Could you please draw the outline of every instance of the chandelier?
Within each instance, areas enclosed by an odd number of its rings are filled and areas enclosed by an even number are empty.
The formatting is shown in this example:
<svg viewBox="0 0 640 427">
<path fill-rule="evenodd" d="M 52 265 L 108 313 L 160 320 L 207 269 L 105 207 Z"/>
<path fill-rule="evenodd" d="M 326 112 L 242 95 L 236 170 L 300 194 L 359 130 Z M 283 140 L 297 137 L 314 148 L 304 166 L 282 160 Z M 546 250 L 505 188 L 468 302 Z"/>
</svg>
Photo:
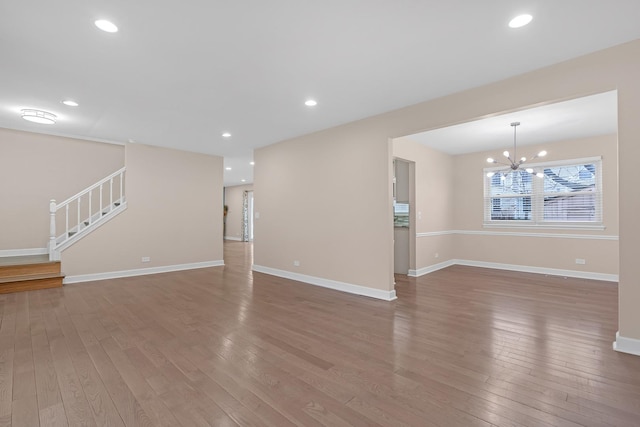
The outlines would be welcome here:
<svg viewBox="0 0 640 427">
<path fill-rule="evenodd" d="M 516 129 L 520 124 L 520 122 L 512 122 L 510 125 L 514 128 L 513 151 L 513 157 L 510 152 L 506 150 L 502 154 L 510 163 L 499 162 L 491 157 L 487 158 L 488 163 L 506 166 L 508 168 L 503 171 L 492 171 L 487 173 L 487 177 L 492 177 L 496 172 L 500 172 L 503 178 L 510 172 L 519 170 L 528 160 L 533 160 L 537 158 L 546 156 L 547 152 L 544 150 L 538 153 L 530 159 L 522 157 L 517 161 L 516 136 Z M 535 172 L 533 168 L 525 168 L 525 171 L 530 174 L 535 175 L 541 179 L 544 175 L 542 172 Z"/>
</svg>

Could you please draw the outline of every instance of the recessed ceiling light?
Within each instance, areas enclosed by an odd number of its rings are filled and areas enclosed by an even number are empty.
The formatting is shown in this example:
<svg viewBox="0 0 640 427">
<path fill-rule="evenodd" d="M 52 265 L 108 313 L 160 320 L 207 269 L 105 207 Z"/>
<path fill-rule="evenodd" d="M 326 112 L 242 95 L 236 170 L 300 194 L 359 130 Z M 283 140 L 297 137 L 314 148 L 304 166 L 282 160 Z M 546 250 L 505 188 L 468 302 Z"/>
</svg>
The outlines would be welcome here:
<svg viewBox="0 0 640 427">
<path fill-rule="evenodd" d="M 51 113 L 39 110 L 31 109 L 22 109 L 21 112 L 22 118 L 28 121 L 41 124 L 54 124 L 56 121 L 56 115 Z"/>
<path fill-rule="evenodd" d="M 309 107 L 312 107 L 317 105 L 317 101 L 312 99 L 309 99 L 305 101 L 305 105 Z"/>
<path fill-rule="evenodd" d="M 229 170 L 228 171 L 233 169 L 230 167 L 226 167 L 225 170 Z"/>
<path fill-rule="evenodd" d="M 255 163 L 256 162 L 252 161 L 251 160 L 250 165 L 254 166 L 252 165 L 255 165 Z"/>
<path fill-rule="evenodd" d="M 114 33 L 118 31 L 118 27 L 114 24 L 111 22 L 107 20 L 96 20 L 94 23 L 97 27 L 103 31 L 111 33 Z"/>
<path fill-rule="evenodd" d="M 223 134 L 222 132 L 222 137 L 226 138 L 230 138 L 231 136 L 232 135 L 228 132 L 224 132 Z"/>
<path fill-rule="evenodd" d="M 510 21 L 509 23 L 509 27 L 514 28 L 519 28 L 524 26 L 530 23 L 533 19 L 532 15 L 527 14 L 524 14 L 517 16 Z"/>
<path fill-rule="evenodd" d="M 76 107 L 80 105 L 76 102 L 72 100 L 63 100 L 62 103 L 67 106 L 74 107 Z"/>
</svg>

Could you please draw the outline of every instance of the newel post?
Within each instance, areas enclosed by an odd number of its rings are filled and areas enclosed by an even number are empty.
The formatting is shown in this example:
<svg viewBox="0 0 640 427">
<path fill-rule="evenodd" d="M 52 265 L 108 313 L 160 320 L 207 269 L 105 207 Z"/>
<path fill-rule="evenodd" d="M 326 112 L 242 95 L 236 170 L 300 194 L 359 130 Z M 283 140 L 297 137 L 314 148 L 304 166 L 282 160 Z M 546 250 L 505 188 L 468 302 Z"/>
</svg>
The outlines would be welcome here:
<svg viewBox="0 0 640 427">
<path fill-rule="evenodd" d="M 56 235 L 56 203 L 55 199 L 52 199 L 49 206 L 50 216 L 49 245 L 48 243 L 49 255 L 50 260 L 54 260 L 54 255 Z"/>
</svg>

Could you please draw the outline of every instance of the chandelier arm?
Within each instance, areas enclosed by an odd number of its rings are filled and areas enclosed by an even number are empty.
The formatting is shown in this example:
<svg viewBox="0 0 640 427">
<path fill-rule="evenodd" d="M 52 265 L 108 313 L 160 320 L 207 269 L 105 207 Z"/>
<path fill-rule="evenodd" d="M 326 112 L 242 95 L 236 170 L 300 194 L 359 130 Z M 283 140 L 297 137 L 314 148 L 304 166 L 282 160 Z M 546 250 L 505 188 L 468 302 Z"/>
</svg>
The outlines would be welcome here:
<svg viewBox="0 0 640 427">
<path fill-rule="evenodd" d="M 494 164 L 496 164 L 509 167 L 511 166 L 511 164 L 500 162 L 493 160 L 495 161 L 491 163 Z"/>
</svg>

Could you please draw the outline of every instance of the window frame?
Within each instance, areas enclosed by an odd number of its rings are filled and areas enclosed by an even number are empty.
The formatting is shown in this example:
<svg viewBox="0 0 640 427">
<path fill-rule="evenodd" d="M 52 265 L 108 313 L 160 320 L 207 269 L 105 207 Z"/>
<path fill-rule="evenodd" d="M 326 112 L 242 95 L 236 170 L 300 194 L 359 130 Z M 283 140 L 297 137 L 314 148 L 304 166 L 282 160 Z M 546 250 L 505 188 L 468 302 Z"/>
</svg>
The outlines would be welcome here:
<svg viewBox="0 0 640 427">
<path fill-rule="evenodd" d="M 604 204 L 602 180 L 603 174 L 603 167 L 602 156 L 591 157 L 525 164 L 520 168 L 532 168 L 536 170 L 561 166 L 575 166 L 587 164 L 594 164 L 596 170 L 594 194 L 596 198 L 596 206 L 599 206 L 598 217 L 596 221 L 552 221 L 544 220 L 544 182 L 546 178 L 538 178 L 532 175 L 531 193 L 519 195 L 505 195 L 500 198 L 521 197 L 531 197 L 531 220 L 491 220 L 491 210 L 492 200 L 498 197 L 490 195 L 491 177 L 487 177 L 488 172 L 502 172 L 506 171 L 506 166 L 488 167 L 483 169 L 483 227 L 500 228 L 540 228 L 604 230 Z"/>
</svg>

